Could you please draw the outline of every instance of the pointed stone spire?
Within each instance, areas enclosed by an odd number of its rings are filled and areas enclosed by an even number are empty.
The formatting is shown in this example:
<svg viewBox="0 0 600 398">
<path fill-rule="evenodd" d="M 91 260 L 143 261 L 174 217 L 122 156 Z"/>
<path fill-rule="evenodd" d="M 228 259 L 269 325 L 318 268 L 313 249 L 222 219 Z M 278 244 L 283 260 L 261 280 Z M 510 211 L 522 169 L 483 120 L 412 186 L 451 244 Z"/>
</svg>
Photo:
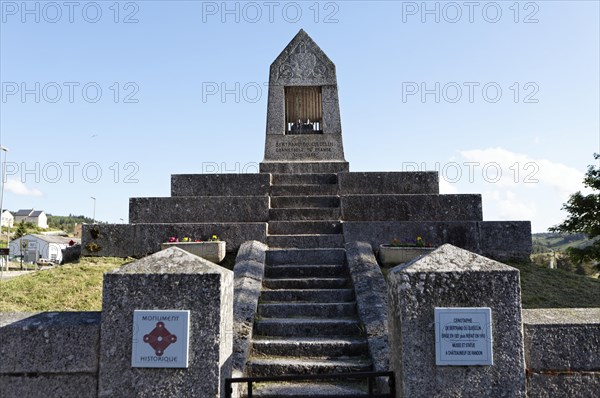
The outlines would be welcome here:
<svg viewBox="0 0 600 398">
<path fill-rule="evenodd" d="M 265 153 L 265 158 L 261 165 L 261 171 L 266 172 L 335 172 L 348 170 L 348 163 L 344 160 L 336 71 L 335 65 L 306 32 L 301 29 L 270 66 L 269 89 Z M 321 162 L 318 166 L 301 165 L 297 167 L 283 166 L 282 162 L 307 163 Z"/>
</svg>

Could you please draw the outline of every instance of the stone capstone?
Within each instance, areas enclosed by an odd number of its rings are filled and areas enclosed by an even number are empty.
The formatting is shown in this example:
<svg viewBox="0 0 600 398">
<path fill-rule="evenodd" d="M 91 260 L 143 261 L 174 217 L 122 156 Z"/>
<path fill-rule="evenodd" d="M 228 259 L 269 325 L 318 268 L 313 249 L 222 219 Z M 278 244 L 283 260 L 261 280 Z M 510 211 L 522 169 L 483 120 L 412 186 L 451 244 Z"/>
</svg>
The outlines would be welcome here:
<svg viewBox="0 0 600 398">
<path fill-rule="evenodd" d="M 525 376 L 519 271 L 506 265 L 456 247 L 445 244 L 430 254 L 394 268 L 388 274 L 390 313 L 390 333 L 392 344 L 392 364 L 397 376 L 397 384 L 401 395 L 413 397 L 475 396 L 482 397 L 525 397 Z M 434 311 L 435 307 L 490 307 L 492 314 L 493 352 L 493 366 L 436 366 Z"/>
<path fill-rule="evenodd" d="M 105 275 L 103 291 L 99 384 L 99 397 L 114 397 L 124 391 L 130 396 L 172 397 L 177 396 L 219 396 L 223 388 L 222 381 L 231 374 L 232 331 L 233 273 L 215 264 L 177 248 L 169 248 L 135 262 L 127 264 Z M 137 310 L 190 310 L 190 322 L 189 367 L 185 369 L 143 368 L 131 368 L 133 312 Z"/>
</svg>

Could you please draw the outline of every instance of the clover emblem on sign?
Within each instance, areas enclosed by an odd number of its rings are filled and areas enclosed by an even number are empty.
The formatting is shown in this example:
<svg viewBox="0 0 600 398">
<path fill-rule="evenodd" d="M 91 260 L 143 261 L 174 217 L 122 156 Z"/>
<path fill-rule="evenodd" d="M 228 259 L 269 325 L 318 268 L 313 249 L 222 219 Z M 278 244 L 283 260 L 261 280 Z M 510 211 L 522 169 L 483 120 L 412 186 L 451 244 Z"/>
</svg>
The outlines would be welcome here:
<svg viewBox="0 0 600 398">
<path fill-rule="evenodd" d="M 177 341 L 177 336 L 169 332 L 166 328 L 164 322 L 158 322 L 153 330 L 148 334 L 144 335 L 143 340 L 146 344 L 147 343 L 154 349 L 157 356 L 162 356 L 166 348 Z"/>
</svg>

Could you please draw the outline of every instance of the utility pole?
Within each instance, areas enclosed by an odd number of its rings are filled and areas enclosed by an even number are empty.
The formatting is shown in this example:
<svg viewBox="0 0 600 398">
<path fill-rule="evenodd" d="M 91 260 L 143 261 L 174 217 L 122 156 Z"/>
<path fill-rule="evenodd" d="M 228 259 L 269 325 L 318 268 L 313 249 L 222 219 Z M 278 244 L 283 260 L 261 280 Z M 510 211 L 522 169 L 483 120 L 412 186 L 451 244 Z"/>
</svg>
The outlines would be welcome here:
<svg viewBox="0 0 600 398">
<path fill-rule="evenodd" d="M 90 197 L 92 200 L 93 198 L 93 224 L 95 224 L 95 220 L 96 204 L 96 198 L 91 196 Z"/>
</svg>

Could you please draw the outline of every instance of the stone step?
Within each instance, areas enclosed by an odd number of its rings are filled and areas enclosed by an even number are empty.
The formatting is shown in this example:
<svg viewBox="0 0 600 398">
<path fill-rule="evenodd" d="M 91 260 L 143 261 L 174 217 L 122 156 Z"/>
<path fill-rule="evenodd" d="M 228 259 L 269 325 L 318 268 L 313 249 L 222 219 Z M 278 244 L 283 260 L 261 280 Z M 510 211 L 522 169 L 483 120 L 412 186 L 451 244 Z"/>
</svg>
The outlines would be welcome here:
<svg viewBox="0 0 600 398">
<path fill-rule="evenodd" d="M 269 221 L 283 221 L 306 220 L 340 220 L 340 208 L 324 207 L 326 208 L 273 208 L 269 209 Z"/>
<path fill-rule="evenodd" d="M 372 366 L 368 359 L 361 357 L 318 359 L 297 359 L 270 357 L 264 358 L 252 358 L 247 365 L 248 372 L 250 377 L 270 376 L 275 375 L 312 374 L 323 374 L 338 373 L 361 372 L 370 371 Z"/>
<path fill-rule="evenodd" d="M 329 174 L 349 171 L 349 163 L 345 161 L 293 161 L 264 161 L 260 163 L 259 168 L 260 173 L 283 174 Z"/>
<path fill-rule="evenodd" d="M 322 249 L 269 249 L 266 253 L 266 265 L 272 265 L 295 264 L 311 264 L 315 265 L 324 264 L 345 264 L 346 257 L 344 249 L 338 248 L 324 248 Z"/>
<path fill-rule="evenodd" d="M 340 337 L 341 336 L 360 336 L 362 332 L 360 322 L 356 319 L 342 319 L 294 318 L 293 319 L 283 318 L 264 318 L 255 321 L 253 330 L 253 334 L 257 336 L 305 337 L 332 336 Z"/>
<path fill-rule="evenodd" d="M 311 174 L 272 174 L 271 185 L 302 185 L 325 184 L 332 184 L 337 185 L 337 174 L 331 173 L 315 173 Z"/>
<path fill-rule="evenodd" d="M 364 398 L 368 396 L 368 388 L 366 382 L 349 382 L 342 381 L 338 382 L 289 382 L 263 383 L 253 389 L 252 397 L 259 398 L 334 398 L 338 397 L 345 398 Z M 247 398 L 247 394 L 242 397 Z"/>
<path fill-rule="evenodd" d="M 349 302 L 354 300 L 354 289 L 342 289 L 338 288 L 336 289 L 290 289 L 268 290 L 263 290 L 259 299 L 263 302 L 288 302 L 293 301 L 321 303 Z"/>
<path fill-rule="evenodd" d="M 347 267 L 342 264 L 329 264 L 311 265 L 294 264 L 290 265 L 283 265 L 269 266 L 265 267 L 265 278 L 283 278 L 306 277 L 338 277 L 347 275 Z"/>
<path fill-rule="evenodd" d="M 279 196 L 270 198 L 270 203 L 271 208 L 338 208 L 340 205 L 340 198 L 337 196 Z"/>
<path fill-rule="evenodd" d="M 270 221 L 268 224 L 268 234 L 273 235 L 295 235 L 318 234 L 342 234 L 342 225 L 340 221 L 334 220 L 326 220 L 324 221 Z"/>
<path fill-rule="evenodd" d="M 284 357 L 288 356 L 303 357 L 330 357 L 353 356 L 367 356 L 368 352 L 368 348 L 366 339 L 346 337 L 304 337 L 286 338 L 258 337 L 253 340 L 252 348 L 255 355 L 262 355 Z"/>
<path fill-rule="evenodd" d="M 338 193 L 338 188 L 337 184 L 313 184 L 309 185 L 281 185 L 271 186 L 270 191 L 270 197 L 285 196 L 320 196 L 327 195 L 336 196 Z"/>
<path fill-rule="evenodd" d="M 341 302 L 339 303 L 270 303 L 272 304 L 262 303 L 258 305 L 258 316 L 265 318 L 276 318 L 317 317 L 326 318 L 347 317 L 356 316 L 356 302 Z"/>
<path fill-rule="evenodd" d="M 263 286 L 270 289 L 333 289 L 346 287 L 349 283 L 348 278 L 306 278 L 297 278 L 263 279 Z"/>
<path fill-rule="evenodd" d="M 344 236 L 340 234 L 321 234 L 317 235 L 313 234 L 307 234 L 305 235 L 271 235 L 267 236 L 267 245 L 272 248 L 302 248 L 306 249 L 311 248 L 344 248 Z"/>
</svg>

